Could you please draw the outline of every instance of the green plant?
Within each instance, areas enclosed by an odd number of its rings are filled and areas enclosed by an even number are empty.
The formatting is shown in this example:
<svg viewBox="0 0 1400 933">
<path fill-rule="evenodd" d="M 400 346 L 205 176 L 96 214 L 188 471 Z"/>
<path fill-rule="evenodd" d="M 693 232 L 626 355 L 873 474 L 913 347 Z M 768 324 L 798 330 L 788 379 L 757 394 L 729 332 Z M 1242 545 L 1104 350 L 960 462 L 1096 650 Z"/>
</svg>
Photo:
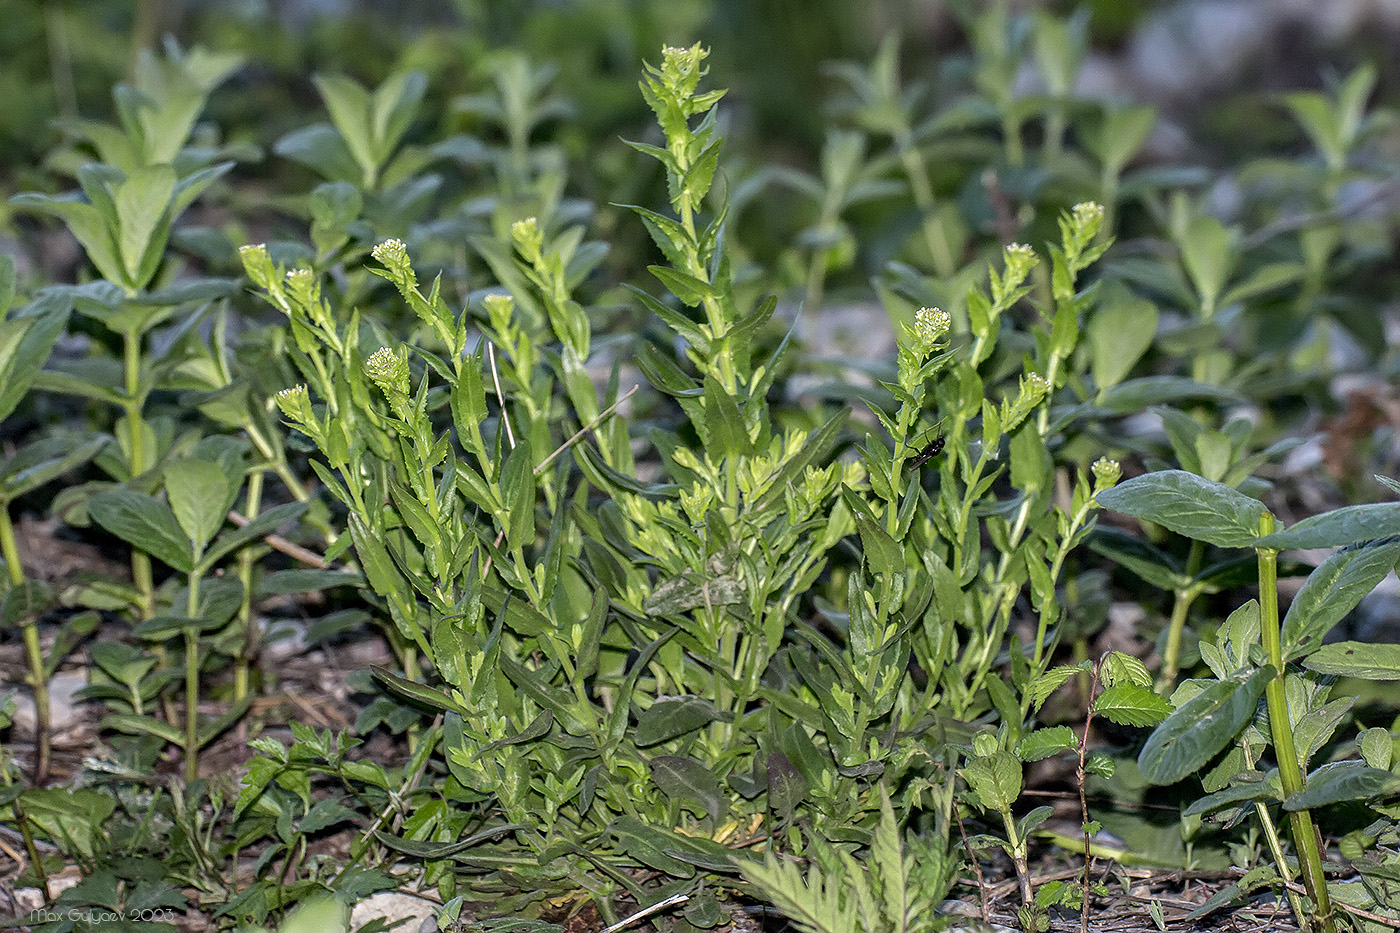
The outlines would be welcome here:
<svg viewBox="0 0 1400 933">
<path fill-rule="evenodd" d="M 1293 880 L 1271 817 L 1261 801 L 1277 800 L 1288 817 L 1302 880 L 1313 906 L 1311 913 L 1294 906 L 1300 926 L 1331 932 L 1336 927 L 1313 816 L 1314 810 L 1344 801 L 1387 797 L 1400 790 L 1396 776 L 1359 758 L 1325 764 L 1307 774 L 1311 759 L 1331 737 L 1351 702 L 1328 702 L 1327 674 L 1389 680 L 1400 673 L 1387 651 L 1350 642 L 1322 645 L 1322 637 L 1400 561 L 1400 514 L 1390 505 L 1351 506 L 1314 516 L 1281 531 L 1263 504 L 1223 484 L 1183 471 L 1160 471 L 1123 483 L 1101 500 L 1104 505 L 1216 546 L 1254 549 L 1258 561 L 1259 602 L 1248 604 L 1222 626 L 1215 649 L 1202 651 L 1215 679 L 1184 682 L 1172 696 L 1176 711 L 1155 730 L 1138 760 L 1144 776 L 1155 784 L 1171 784 L 1197 772 L 1234 743 L 1215 775 L 1230 785 L 1203 798 L 1187 812 L 1202 812 L 1253 800 L 1282 880 Z M 1279 617 L 1277 562 L 1280 549 L 1343 547 L 1314 571 L 1281 622 Z M 1268 733 L 1247 732 L 1261 694 L 1266 697 Z M 1261 751 L 1272 745 L 1277 770 L 1270 776 L 1256 770 Z M 1290 673 L 1288 664 L 1301 664 L 1305 670 Z"/>
</svg>

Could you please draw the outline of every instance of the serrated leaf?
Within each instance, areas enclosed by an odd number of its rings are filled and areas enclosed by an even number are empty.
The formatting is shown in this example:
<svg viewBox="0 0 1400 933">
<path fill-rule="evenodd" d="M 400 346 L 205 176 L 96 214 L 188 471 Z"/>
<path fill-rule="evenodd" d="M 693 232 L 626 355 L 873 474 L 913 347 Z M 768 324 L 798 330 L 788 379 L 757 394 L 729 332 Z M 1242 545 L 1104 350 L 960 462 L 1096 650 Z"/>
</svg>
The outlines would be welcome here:
<svg viewBox="0 0 1400 933">
<path fill-rule="evenodd" d="M 1078 739 L 1069 727 L 1062 725 L 1034 730 L 1023 737 L 1016 749 L 1016 756 L 1026 762 L 1037 761 L 1062 752 L 1074 750 L 1078 748 Z"/>
<path fill-rule="evenodd" d="M 1149 688 L 1129 681 L 1116 684 L 1104 690 L 1094 701 L 1094 712 L 1120 725 L 1143 727 L 1156 726 L 1172 714 L 1171 704 Z"/>
</svg>

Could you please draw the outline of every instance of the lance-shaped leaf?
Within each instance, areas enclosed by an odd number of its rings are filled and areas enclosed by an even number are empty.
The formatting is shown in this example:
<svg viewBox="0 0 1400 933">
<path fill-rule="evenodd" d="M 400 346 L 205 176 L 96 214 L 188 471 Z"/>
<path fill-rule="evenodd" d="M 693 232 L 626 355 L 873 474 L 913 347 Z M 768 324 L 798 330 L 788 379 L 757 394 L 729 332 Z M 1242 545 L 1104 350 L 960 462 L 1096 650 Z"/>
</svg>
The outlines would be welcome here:
<svg viewBox="0 0 1400 933">
<path fill-rule="evenodd" d="M 1249 547 L 1254 545 L 1260 518 L 1266 512 L 1263 504 L 1222 483 L 1214 482 L 1181 470 L 1169 470 L 1139 476 L 1099 494 L 1097 500 L 1101 506 L 1161 525 L 1177 533 L 1221 547 Z"/>
<path fill-rule="evenodd" d="M 1172 784 L 1199 770 L 1237 736 L 1256 711 L 1259 699 L 1268 681 L 1275 673 L 1271 666 L 1266 666 L 1246 676 L 1242 674 L 1213 684 L 1182 705 L 1153 732 L 1137 760 L 1145 780 L 1158 785 Z"/>
<path fill-rule="evenodd" d="M 1400 777 L 1387 770 L 1374 768 L 1359 760 L 1347 760 L 1323 765 L 1307 776 L 1304 791 L 1288 796 L 1284 801 L 1284 809 L 1292 811 L 1315 808 L 1342 802 L 1366 800 L 1400 793 Z"/>
<path fill-rule="evenodd" d="M 1319 673 L 1373 680 L 1400 680 L 1400 644 L 1373 644 L 1351 641 L 1326 644 L 1303 661 L 1304 667 Z"/>
<path fill-rule="evenodd" d="M 722 717 L 711 700 L 697 696 L 671 696 L 658 698 L 654 704 L 639 715 L 634 740 L 639 747 L 647 747 L 693 731 Z"/>
<path fill-rule="evenodd" d="M 1400 503 L 1375 503 L 1341 508 L 1300 521 L 1286 530 L 1259 538 L 1255 546 L 1281 549 L 1298 549 L 1340 547 L 1400 534 Z"/>
<path fill-rule="evenodd" d="M 1283 624 L 1281 636 L 1288 658 L 1301 657 L 1316 649 L 1324 636 L 1380 582 L 1400 560 L 1400 537 L 1390 537 L 1359 546 L 1349 547 L 1332 555 L 1312 572 L 1290 606 Z"/>
<path fill-rule="evenodd" d="M 72 305 L 71 296 L 57 291 L 45 291 L 25 308 L 7 317 L 3 314 L 8 307 L 0 307 L 0 421 L 8 416 L 33 385 L 58 338 L 64 331 Z M 0 287 L 7 280 L 13 288 L 13 262 L 7 257 L 0 257 Z"/>
</svg>

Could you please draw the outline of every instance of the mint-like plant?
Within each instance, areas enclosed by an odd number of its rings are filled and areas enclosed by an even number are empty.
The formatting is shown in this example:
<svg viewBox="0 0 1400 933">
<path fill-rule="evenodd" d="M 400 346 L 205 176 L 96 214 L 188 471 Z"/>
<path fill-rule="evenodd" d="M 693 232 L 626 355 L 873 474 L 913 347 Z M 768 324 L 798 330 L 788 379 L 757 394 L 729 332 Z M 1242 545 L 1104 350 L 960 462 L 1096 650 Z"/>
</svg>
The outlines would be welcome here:
<svg viewBox="0 0 1400 933">
<path fill-rule="evenodd" d="M 1266 802 L 1278 802 L 1289 822 L 1300 875 L 1313 908 L 1293 903 L 1299 926 L 1331 933 L 1336 924 L 1313 815 L 1318 809 L 1341 802 L 1383 799 L 1400 792 L 1400 778 L 1370 762 L 1389 759 L 1376 753 L 1308 769 L 1313 758 L 1339 726 L 1350 701 L 1328 702 L 1328 676 L 1339 675 L 1382 680 L 1400 677 L 1395 651 L 1349 641 L 1323 645 L 1323 638 L 1400 560 L 1400 510 L 1390 504 L 1349 506 L 1303 520 L 1281 531 L 1265 505 L 1225 484 L 1173 469 L 1128 480 L 1101 498 L 1101 504 L 1218 547 L 1254 549 L 1258 566 L 1259 600 L 1239 609 L 1221 626 L 1214 645 L 1202 644 L 1202 654 L 1214 678 L 1183 681 L 1172 697 L 1175 710 L 1152 734 L 1138 759 L 1144 777 L 1154 784 L 1172 784 L 1200 771 L 1232 746 L 1215 773 L 1229 784 L 1194 803 L 1188 812 L 1202 813 L 1253 802 L 1273 854 L 1277 876 L 1287 882 L 1294 878 Z M 1341 548 L 1314 570 L 1281 621 L 1276 566 L 1281 549 Z M 1267 733 L 1252 728 L 1260 696 L 1267 701 Z M 1271 746 L 1276 769 L 1266 774 L 1258 769 L 1263 753 Z"/>
</svg>

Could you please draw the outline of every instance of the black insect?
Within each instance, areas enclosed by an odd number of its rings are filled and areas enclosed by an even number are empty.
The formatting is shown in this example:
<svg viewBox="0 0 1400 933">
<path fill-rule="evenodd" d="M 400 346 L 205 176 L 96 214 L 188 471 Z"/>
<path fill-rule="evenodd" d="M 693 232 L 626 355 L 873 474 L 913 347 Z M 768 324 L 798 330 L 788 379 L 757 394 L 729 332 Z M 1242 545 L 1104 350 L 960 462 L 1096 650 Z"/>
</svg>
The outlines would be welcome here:
<svg viewBox="0 0 1400 933">
<path fill-rule="evenodd" d="M 943 436 L 939 435 L 906 464 L 906 468 L 910 470 L 919 468 L 937 456 L 944 449 L 945 441 Z"/>
</svg>

